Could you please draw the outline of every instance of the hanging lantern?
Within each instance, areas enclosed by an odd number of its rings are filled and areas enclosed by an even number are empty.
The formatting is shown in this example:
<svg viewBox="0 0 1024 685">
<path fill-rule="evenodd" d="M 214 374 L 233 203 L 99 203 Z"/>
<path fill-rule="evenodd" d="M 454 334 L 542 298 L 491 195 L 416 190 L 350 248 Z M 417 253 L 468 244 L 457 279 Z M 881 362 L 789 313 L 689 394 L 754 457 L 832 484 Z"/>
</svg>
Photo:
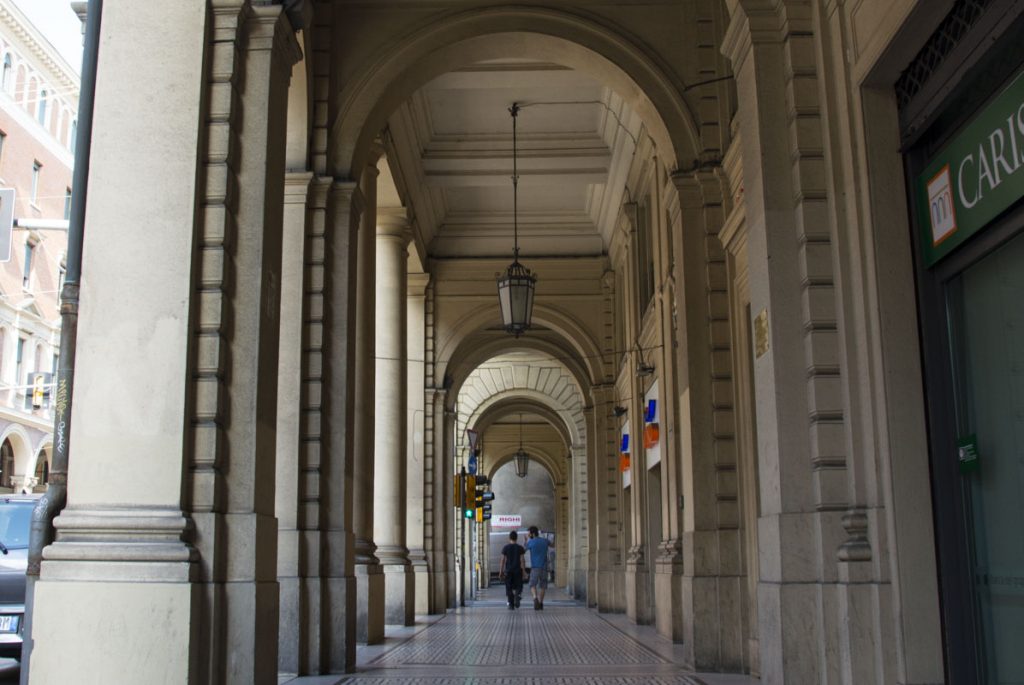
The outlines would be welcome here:
<svg viewBox="0 0 1024 685">
<path fill-rule="evenodd" d="M 534 296 L 534 290 L 536 279 L 531 272 L 516 260 L 508 267 L 506 271 L 497 281 L 500 307 L 503 325 L 506 331 L 518 337 L 530 328 Z"/>
<path fill-rule="evenodd" d="M 519 262 L 517 207 L 518 172 L 517 167 L 517 143 L 516 124 L 519 106 L 514 102 L 510 109 L 513 125 L 513 214 L 514 242 L 513 261 L 504 273 L 497 278 L 499 301 L 503 325 L 506 331 L 519 338 L 531 325 L 536 276 Z"/>
<path fill-rule="evenodd" d="M 517 476 L 524 479 L 528 474 L 529 456 L 521 447 L 514 456 L 515 471 Z"/>
<path fill-rule="evenodd" d="M 520 444 L 518 449 L 513 458 L 515 466 L 516 475 L 521 478 L 526 478 L 528 471 L 529 457 L 523 448 L 522 439 L 522 414 L 520 414 L 519 421 Z"/>
</svg>

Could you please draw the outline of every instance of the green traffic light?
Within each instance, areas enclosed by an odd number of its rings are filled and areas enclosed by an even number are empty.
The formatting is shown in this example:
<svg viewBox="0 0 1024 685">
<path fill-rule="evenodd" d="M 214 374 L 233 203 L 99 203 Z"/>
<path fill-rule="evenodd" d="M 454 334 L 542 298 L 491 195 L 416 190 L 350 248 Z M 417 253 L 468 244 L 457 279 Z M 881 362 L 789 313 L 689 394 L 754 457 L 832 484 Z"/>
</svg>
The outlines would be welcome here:
<svg viewBox="0 0 1024 685">
<path fill-rule="evenodd" d="M 475 518 L 475 510 L 473 509 L 464 509 L 464 518 L 469 519 L 471 520 Z"/>
</svg>

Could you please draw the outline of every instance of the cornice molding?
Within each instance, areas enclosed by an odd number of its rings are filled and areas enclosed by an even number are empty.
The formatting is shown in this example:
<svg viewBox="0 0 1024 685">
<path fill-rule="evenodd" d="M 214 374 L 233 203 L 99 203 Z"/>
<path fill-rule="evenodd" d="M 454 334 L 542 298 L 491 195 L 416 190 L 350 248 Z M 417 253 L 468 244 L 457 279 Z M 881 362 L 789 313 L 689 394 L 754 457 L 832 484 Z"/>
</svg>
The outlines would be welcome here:
<svg viewBox="0 0 1024 685">
<path fill-rule="evenodd" d="M 77 100 L 80 84 L 80 78 L 74 70 L 16 6 L 8 0 L 0 0 L 0 28 L 12 42 L 16 41 L 26 48 L 26 53 L 23 57 L 31 58 L 41 66 L 41 75 L 45 76 L 63 91 L 74 94 L 72 99 Z"/>
</svg>

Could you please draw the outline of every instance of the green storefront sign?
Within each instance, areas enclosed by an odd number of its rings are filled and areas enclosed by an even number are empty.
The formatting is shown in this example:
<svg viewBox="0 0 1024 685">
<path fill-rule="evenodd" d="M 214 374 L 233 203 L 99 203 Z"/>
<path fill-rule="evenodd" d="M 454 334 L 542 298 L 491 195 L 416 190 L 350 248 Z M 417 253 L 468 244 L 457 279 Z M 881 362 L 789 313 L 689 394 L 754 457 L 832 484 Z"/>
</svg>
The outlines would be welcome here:
<svg viewBox="0 0 1024 685">
<path fill-rule="evenodd" d="M 932 266 L 992 220 L 1024 195 L 1024 73 L 1020 73 L 1008 87 L 983 110 L 932 160 L 916 181 L 916 193 L 922 224 L 922 250 L 927 265 Z"/>
</svg>

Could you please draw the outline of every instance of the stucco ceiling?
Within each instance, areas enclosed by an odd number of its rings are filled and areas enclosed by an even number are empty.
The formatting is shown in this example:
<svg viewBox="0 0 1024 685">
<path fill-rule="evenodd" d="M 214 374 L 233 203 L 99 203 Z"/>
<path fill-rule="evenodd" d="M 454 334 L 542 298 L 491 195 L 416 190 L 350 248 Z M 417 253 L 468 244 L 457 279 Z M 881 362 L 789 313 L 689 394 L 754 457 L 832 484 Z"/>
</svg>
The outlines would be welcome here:
<svg viewBox="0 0 1024 685">
<path fill-rule="evenodd" d="M 520 59 L 481 62 L 440 76 L 419 89 L 389 120 L 392 153 L 391 166 L 403 198 L 415 217 L 417 231 L 429 255 L 436 257 L 500 256 L 512 253 L 512 122 L 508 108 L 517 101 L 523 108 L 518 117 L 519 145 L 519 233 L 522 256 L 598 255 L 606 252 L 639 127 L 638 121 L 613 92 L 585 74 L 556 64 Z"/>
</svg>

